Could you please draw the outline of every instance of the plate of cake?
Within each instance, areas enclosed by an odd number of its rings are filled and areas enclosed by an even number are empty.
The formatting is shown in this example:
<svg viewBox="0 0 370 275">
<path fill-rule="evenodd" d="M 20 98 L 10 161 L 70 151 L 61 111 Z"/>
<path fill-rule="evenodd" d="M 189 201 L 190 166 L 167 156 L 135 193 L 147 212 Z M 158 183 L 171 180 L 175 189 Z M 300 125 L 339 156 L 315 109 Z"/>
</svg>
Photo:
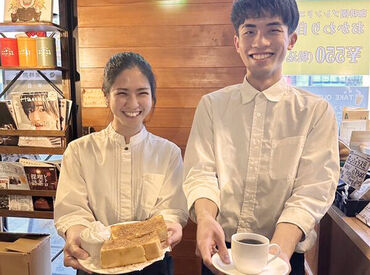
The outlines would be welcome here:
<svg viewBox="0 0 370 275">
<path fill-rule="evenodd" d="M 133 221 L 116 224 L 106 227 L 101 224 L 95 224 L 81 232 L 81 247 L 88 252 L 90 256 L 84 260 L 78 259 L 79 263 L 85 268 L 96 273 L 105 274 L 119 274 L 132 272 L 141 270 L 155 262 L 163 259 L 166 251 L 171 251 L 167 243 L 167 228 L 162 216 L 155 216 L 147 220 L 138 222 Z"/>
</svg>

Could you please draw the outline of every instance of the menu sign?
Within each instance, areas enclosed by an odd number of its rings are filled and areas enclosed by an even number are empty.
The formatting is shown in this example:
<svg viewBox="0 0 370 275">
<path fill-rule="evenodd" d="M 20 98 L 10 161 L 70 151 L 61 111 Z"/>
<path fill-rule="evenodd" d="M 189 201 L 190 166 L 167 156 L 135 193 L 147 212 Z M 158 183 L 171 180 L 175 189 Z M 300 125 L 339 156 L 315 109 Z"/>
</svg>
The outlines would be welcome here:
<svg viewBox="0 0 370 275">
<path fill-rule="evenodd" d="M 312 75 L 319 74 L 354 75 L 365 75 L 369 74 L 369 67 L 368 62 L 370 58 L 369 41 L 370 37 L 369 26 L 369 19 L 370 1 L 335 1 L 304 1 L 300 0 L 298 4 L 300 19 L 297 29 L 298 38 L 297 42 L 292 50 L 288 51 L 284 67 L 284 74 L 288 75 L 307 74 Z"/>
<path fill-rule="evenodd" d="M 370 166 L 370 156 L 366 154 L 356 151 L 352 150 L 349 155 L 344 165 L 341 170 L 340 177 L 342 181 L 356 189 L 359 189 L 364 181 L 368 170 Z"/>
</svg>

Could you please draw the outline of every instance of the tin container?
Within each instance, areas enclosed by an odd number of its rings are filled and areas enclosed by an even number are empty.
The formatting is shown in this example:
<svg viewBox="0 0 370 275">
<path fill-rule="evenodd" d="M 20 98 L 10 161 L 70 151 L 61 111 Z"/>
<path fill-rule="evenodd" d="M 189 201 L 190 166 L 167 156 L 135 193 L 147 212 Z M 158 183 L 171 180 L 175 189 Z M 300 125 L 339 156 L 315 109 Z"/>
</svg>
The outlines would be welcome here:
<svg viewBox="0 0 370 275">
<path fill-rule="evenodd" d="M 35 67 L 37 66 L 36 45 L 36 39 L 32 38 L 24 37 L 18 37 L 17 40 L 18 46 L 19 62 L 19 66 L 22 67 Z"/>
<path fill-rule="evenodd" d="M 0 50 L 1 62 L 1 66 L 8 67 L 15 67 L 19 66 L 18 54 L 18 50 L 17 39 L 13 38 L 0 38 Z"/>
<path fill-rule="evenodd" d="M 56 53 L 55 38 L 49 37 L 37 37 L 36 40 L 37 63 L 38 68 L 39 67 L 55 67 L 56 65 Z"/>
</svg>

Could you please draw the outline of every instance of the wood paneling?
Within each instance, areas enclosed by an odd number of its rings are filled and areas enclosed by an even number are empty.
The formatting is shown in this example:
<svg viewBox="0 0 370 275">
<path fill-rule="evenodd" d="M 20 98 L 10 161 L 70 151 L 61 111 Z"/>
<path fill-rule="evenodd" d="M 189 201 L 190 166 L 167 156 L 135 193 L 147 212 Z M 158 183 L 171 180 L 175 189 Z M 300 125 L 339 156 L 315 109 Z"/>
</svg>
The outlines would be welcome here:
<svg viewBox="0 0 370 275">
<path fill-rule="evenodd" d="M 117 6 L 113 5 L 101 6 L 96 7 L 92 6 L 86 7 L 80 7 L 78 10 L 78 21 L 79 27 L 102 27 L 140 25 L 199 25 L 222 24 L 229 24 L 231 8 L 231 3 L 225 3 L 183 4 L 176 4 L 160 5 L 148 1 L 144 2 L 128 4 Z"/>
<path fill-rule="evenodd" d="M 195 110 L 194 108 L 156 108 L 154 112 L 147 122 L 147 127 L 183 127 L 187 128 L 191 126 Z M 108 124 L 111 120 L 111 114 L 109 108 L 82 108 L 82 117 L 84 126 L 103 126 Z"/>
<path fill-rule="evenodd" d="M 154 68 L 154 72 L 156 76 L 158 88 L 207 88 L 222 87 L 242 82 L 245 71 L 245 67 L 237 67 L 235 68 L 175 68 L 177 69 L 169 68 Z M 93 69 L 81 69 L 81 83 L 83 88 L 97 88 L 102 86 L 102 82 L 103 68 L 97 68 Z"/>
<path fill-rule="evenodd" d="M 157 48 L 143 48 L 139 47 L 135 48 L 80 48 L 80 57 L 81 59 L 80 66 L 84 68 L 95 67 L 104 67 L 108 59 L 117 52 L 131 51 L 139 53 L 144 56 L 153 67 L 160 68 L 209 67 L 215 68 L 218 67 L 239 67 L 243 65 L 233 46 L 226 47 L 214 47 L 210 48 L 204 47 L 185 47 Z"/>
<path fill-rule="evenodd" d="M 99 27 L 79 28 L 79 46 L 85 48 L 90 47 L 94 48 L 105 47 L 111 48 L 132 47 L 161 47 L 196 47 L 200 46 L 207 47 L 234 46 L 233 41 L 234 31 L 232 25 L 208 25 L 176 26 L 132 26 L 110 27 L 101 28 Z"/>
<path fill-rule="evenodd" d="M 97 1 L 85 0 L 78 0 L 77 3 L 78 7 L 89 6 L 96 6 L 117 5 L 123 5 L 137 3 L 149 3 L 160 4 L 179 3 L 186 2 L 187 4 L 196 3 L 230 3 L 234 0 L 123 0 L 101 0 Z"/>
</svg>

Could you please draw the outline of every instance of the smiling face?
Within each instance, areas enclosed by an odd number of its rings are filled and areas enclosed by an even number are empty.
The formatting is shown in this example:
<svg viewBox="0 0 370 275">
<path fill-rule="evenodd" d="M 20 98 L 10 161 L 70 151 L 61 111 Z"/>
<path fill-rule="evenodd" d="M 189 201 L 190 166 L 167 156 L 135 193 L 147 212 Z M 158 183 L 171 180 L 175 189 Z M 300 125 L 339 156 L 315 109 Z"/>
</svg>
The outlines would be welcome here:
<svg viewBox="0 0 370 275">
<path fill-rule="evenodd" d="M 145 117 L 150 113 L 152 106 L 152 99 L 150 83 L 147 78 L 136 66 L 122 71 L 116 78 L 110 90 L 107 100 L 113 115 L 113 120 L 112 125 L 115 131 L 128 138 L 138 133 L 142 128 Z"/>
<path fill-rule="evenodd" d="M 285 58 L 287 50 L 292 49 L 297 39 L 296 33 L 288 34 L 288 27 L 284 25 L 280 17 L 262 17 L 260 18 L 249 18 L 245 19 L 244 23 L 239 26 L 239 36 L 234 36 L 234 42 L 236 49 L 240 56 L 247 70 L 247 79 L 250 84 L 260 91 L 269 87 L 279 81 L 282 75 L 282 64 Z"/>
<path fill-rule="evenodd" d="M 33 110 L 28 113 L 28 117 L 31 122 L 32 125 L 38 130 L 57 130 L 58 117 L 54 114 L 51 112 L 46 110 L 43 104 L 43 102 L 39 102 L 35 101 Z"/>
</svg>

